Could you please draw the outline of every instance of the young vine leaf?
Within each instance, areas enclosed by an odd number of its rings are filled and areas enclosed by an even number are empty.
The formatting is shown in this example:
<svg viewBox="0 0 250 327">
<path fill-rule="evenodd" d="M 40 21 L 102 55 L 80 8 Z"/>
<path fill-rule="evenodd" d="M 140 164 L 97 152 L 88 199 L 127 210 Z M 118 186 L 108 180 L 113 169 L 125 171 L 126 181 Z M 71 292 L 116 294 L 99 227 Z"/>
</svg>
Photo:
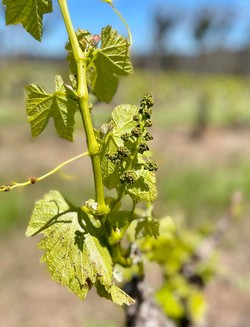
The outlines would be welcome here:
<svg viewBox="0 0 250 327">
<path fill-rule="evenodd" d="M 124 142 L 122 141 L 121 136 L 126 133 L 130 133 L 132 129 L 136 126 L 136 122 L 133 120 L 133 116 L 137 113 L 138 109 L 135 105 L 120 105 L 115 107 L 112 113 L 111 127 L 113 127 L 111 132 L 107 134 L 105 145 L 104 149 L 101 163 L 102 167 L 103 178 L 104 184 L 108 189 L 119 188 L 120 184 L 119 177 L 121 173 L 121 168 L 116 164 L 107 158 L 107 154 L 114 154 L 117 150 L 118 146 L 123 146 Z"/>
<path fill-rule="evenodd" d="M 43 234 L 44 238 L 38 243 L 38 247 L 45 251 L 41 261 L 46 263 L 51 273 L 54 280 L 67 287 L 76 294 L 79 298 L 84 299 L 94 284 L 97 289 L 97 291 L 118 304 L 130 304 L 134 301 L 113 283 L 112 270 L 112 259 L 109 252 L 100 229 L 93 224 L 90 216 L 80 209 L 72 207 L 62 196 L 58 191 L 50 191 L 43 199 L 37 202 L 33 211 L 29 225 L 26 232 L 26 236 L 32 236 L 38 234 Z"/>
<path fill-rule="evenodd" d="M 103 28 L 101 34 L 101 44 L 100 48 L 95 50 L 94 55 L 94 60 L 95 72 L 93 77 L 92 86 L 92 92 L 101 100 L 105 102 L 110 102 L 115 94 L 118 82 L 117 76 L 128 75 L 133 73 L 133 68 L 129 56 L 129 48 L 127 40 L 123 36 L 119 35 L 116 31 L 111 28 L 111 26 L 106 26 L 108 27 Z M 108 85 L 113 87 L 108 89 L 104 86 Z M 107 82 L 107 77 L 108 79 L 108 83 Z M 106 81 L 105 83 L 102 82 Z"/>
<path fill-rule="evenodd" d="M 92 93 L 96 95 L 99 100 L 106 102 L 110 102 L 116 92 L 118 84 L 118 76 L 128 75 L 133 73 L 133 68 L 129 56 L 129 46 L 127 41 L 123 36 L 119 35 L 117 31 L 112 29 L 111 26 L 108 26 L 104 28 L 103 27 L 100 38 L 101 44 L 98 48 L 98 41 L 96 44 L 92 35 L 88 31 L 82 30 L 78 30 L 76 34 L 81 49 L 85 54 L 88 53 L 88 74 L 89 86 Z M 66 46 L 66 50 L 68 50 L 68 59 L 71 71 L 76 76 L 76 64 L 73 57 L 71 44 L 69 42 Z"/>
<path fill-rule="evenodd" d="M 153 237 L 156 239 L 159 237 L 159 230 L 160 224 L 158 219 L 145 217 L 138 221 L 135 232 L 135 235 L 137 239 L 148 236 Z"/>
<path fill-rule="evenodd" d="M 97 291 L 100 296 L 112 301 L 117 304 L 119 305 L 128 304 L 126 305 L 134 304 L 135 302 L 130 296 L 121 289 L 115 285 L 113 284 L 109 292 L 100 284 L 95 287 L 97 287 Z"/>
<path fill-rule="evenodd" d="M 175 272 L 180 268 L 179 264 L 176 260 L 175 255 L 180 256 L 180 253 L 176 246 L 179 241 L 182 242 L 182 240 L 179 236 L 177 228 L 172 218 L 168 216 L 162 218 L 159 222 L 159 238 L 155 239 L 151 237 L 147 237 L 141 240 L 140 245 L 140 250 L 145 253 L 147 257 L 150 261 L 154 261 L 164 266 L 168 260 L 168 263 L 170 258 L 175 257 L 175 259 L 171 268 Z M 186 246 L 180 245 L 182 246 L 181 251 L 186 250 Z M 187 256 L 185 255 L 181 255 L 181 260 Z"/>
<path fill-rule="evenodd" d="M 59 136 L 69 141 L 73 141 L 73 137 L 74 125 L 75 122 L 74 117 L 75 113 L 78 109 L 78 105 L 74 98 L 73 92 L 69 87 L 65 86 L 61 77 L 62 76 L 56 76 L 56 89 L 54 94 L 47 94 L 42 87 L 35 84 L 28 85 L 26 88 L 27 98 L 27 109 L 28 120 L 31 125 L 31 132 L 33 138 L 37 137 L 46 127 L 50 118 L 54 118 L 55 127 Z"/>
<path fill-rule="evenodd" d="M 139 165 L 135 166 L 135 171 L 137 176 L 137 180 L 132 184 L 127 185 L 126 193 L 130 195 L 136 203 L 137 202 L 152 202 L 156 199 L 157 195 L 156 182 L 155 173 L 144 169 L 143 166 Z M 138 156 L 141 157 L 141 155 Z"/>
<path fill-rule="evenodd" d="M 52 4 L 52 0 L 3 0 L 3 3 L 6 7 L 6 12 L 5 17 L 6 21 L 6 25 L 15 24 L 22 24 L 25 29 L 36 39 L 41 42 L 43 24 L 42 23 L 44 14 L 49 13 L 53 11 Z"/>
<path fill-rule="evenodd" d="M 109 189 L 118 189 L 119 187 L 119 176 L 121 172 L 120 169 L 119 165 L 114 164 L 107 156 L 107 154 L 114 153 L 117 151 L 117 146 L 112 136 L 110 135 L 107 139 L 106 145 L 103 154 L 101 162 L 102 173 L 104 185 Z"/>
<path fill-rule="evenodd" d="M 113 110 L 111 123 L 112 129 L 105 137 L 101 163 L 104 184 L 109 190 L 114 188 L 118 191 L 125 187 L 125 193 L 129 194 L 134 202 L 150 202 L 154 201 L 157 195 L 155 173 L 154 171 L 145 170 L 145 165 L 149 157 L 143 153 L 138 153 L 140 142 L 144 135 L 136 137 L 131 136 L 138 123 L 134 118 L 139 112 L 138 106 L 132 105 L 119 105 Z M 127 157 L 123 158 L 119 155 L 119 151 L 126 149 L 131 153 Z M 129 141 L 124 141 L 124 135 L 130 135 Z M 142 127 L 142 132 L 139 127 L 138 133 L 141 134 L 145 133 L 144 127 Z"/>
<path fill-rule="evenodd" d="M 118 145 L 122 145 L 123 143 L 121 140 L 121 136 L 126 133 L 131 133 L 131 130 L 135 127 L 136 127 L 137 123 L 133 118 L 138 112 L 138 107 L 134 105 L 130 105 L 128 104 L 126 105 L 120 105 L 114 108 L 113 112 L 112 113 L 113 135 L 115 140 Z"/>
</svg>

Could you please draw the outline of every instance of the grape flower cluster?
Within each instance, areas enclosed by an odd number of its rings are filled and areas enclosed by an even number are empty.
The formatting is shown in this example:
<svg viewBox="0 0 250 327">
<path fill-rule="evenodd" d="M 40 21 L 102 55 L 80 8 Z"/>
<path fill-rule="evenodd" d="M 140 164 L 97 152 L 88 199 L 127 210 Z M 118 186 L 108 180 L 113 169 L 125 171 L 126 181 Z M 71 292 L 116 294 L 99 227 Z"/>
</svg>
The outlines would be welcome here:
<svg viewBox="0 0 250 327">
<path fill-rule="evenodd" d="M 121 135 L 121 140 L 123 141 L 124 145 L 117 148 L 116 153 L 107 153 L 106 156 L 112 163 L 119 166 L 121 170 L 120 181 L 123 184 L 132 184 L 138 179 L 135 169 L 133 169 L 135 164 L 143 165 L 144 169 L 152 172 L 157 170 L 157 165 L 154 161 L 150 159 L 145 156 L 143 163 L 138 164 L 137 158 L 138 154 L 142 155 L 149 150 L 147 142 L 153 140 L 153 136 L 148 132 L 147 128 L 152 126 L 151 116 L 152 114 L 152 108 L 154 103 L 153 98 L 151 94 L 146 94 L 143 98 L 140 103 L 140 108 L 139 106 L 138 111 L 133 117 L 133 121 L 136 122 L 136 126 L 132 129 L 130 133 L 125 133 Z"/>
</svg>

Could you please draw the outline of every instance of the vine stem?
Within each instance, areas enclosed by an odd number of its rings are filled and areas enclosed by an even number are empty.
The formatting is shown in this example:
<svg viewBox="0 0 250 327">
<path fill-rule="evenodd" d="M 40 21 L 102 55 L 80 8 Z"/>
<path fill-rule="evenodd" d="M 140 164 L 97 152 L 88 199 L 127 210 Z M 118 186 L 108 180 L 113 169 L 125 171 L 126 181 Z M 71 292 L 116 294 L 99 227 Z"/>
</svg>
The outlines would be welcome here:
<svg viewBox="0 0 250 327">
<path fill-rule="evenodd" d="M 76 160 L 89 155 L 89 153 L 87 152 L 85 152 L 72 158 L 62 163 L 56 167 L 52 170 L 45 174 L 39 177 L 30 177 L 28 181 L 20 183 L 14 182 L 13 182 L 9 185 L 4 185 L 0 187 L 0 192 L 6 192 L 18 187 L 22 187 L 37 183 L 38 182 L 50 176 L 55 173 L 63 167 Z"/>
<path fill-rule="evenodd" d="M 88 100 L 89 96 L 87 86 L 87 54 L 82 51 L 79 45 L 78 41 L 72 22 L 67 4 L 67 0 L 58 0 L 59 5 L 72 48 L 74 59 L 76 63 L 77 69 L 77 90 L 78 102 L 85 131 L 86 135 L 88 150 L 89 154 L 91 158 L 94 177 L 95 187 L 96 202 L 98 203 L 98 213 L 106 215 L 107 211 L 107 207 L 105 203 L 104 190 L 101 168 L 100 157 L 99 153 L 100 151 L 98 143 L 96 139 L 94 131 L 91 117 L 90 113 Z"/>
</svg>

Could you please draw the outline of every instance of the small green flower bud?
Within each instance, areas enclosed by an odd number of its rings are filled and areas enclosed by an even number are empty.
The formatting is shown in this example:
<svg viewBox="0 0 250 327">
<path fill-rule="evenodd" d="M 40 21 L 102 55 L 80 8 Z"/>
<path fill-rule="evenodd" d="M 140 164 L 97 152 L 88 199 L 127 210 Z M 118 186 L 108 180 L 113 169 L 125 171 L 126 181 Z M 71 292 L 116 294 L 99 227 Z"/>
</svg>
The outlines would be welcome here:
<svg viewBox="0 0 250 327">
<path fill-rule="evenodd" d="M 138 152 L 142 154 L 146 151 L 150 150 L 149 149 L 148 144 L 147 146 L 146 142 L 141 142 L 143 143 L 140 143 L 138 148 Z"/>
<path fill-rule="evenodd" d="M 152 109 L 150 108 L 146 108 L 143 110 L 143 114 L 146 119 L 149 119 L 150 118 L 152 113 Z"/>
<path fill-rule="evenodd" d="M 144 108 L 145 107 L 140 107 L 139 109 L 139 113 L 142 114 L 143 114 Z"/>
<path fill-rule="evenodd" d="M 117 165 L 121 163 L 122 162 L 122 158 L 120 158 L 116 152 L 116 154 L 112 154 L 108 153 L 105 155 L 107 158 L 108 159 L 114 164 Z"/>
<path fill-rule="evenodd" d="M 119 165 L 122 161 L 122 159 L 118 157 L 114 158 L 112 162 L 116 165 Z"/>
<path fill-rule="evenodd" d="M 158 167 L 155 161 L 151 160 L 148 160 L 145 164 L 144 169 L 150 171 L 155 171 L 159 168 Z"/>
<path fill-rule="evenodd" d="M 121 158 L 129 157 L 130 155 L 130 151 L 127 147 L 121 146 L 123 147 L 119 147 L 117 150 L 118 157 L 123 157 Z"/>
<path fill-rule="evenodd" d="M 135 174 L 134 170 L 129 170 L 125 171 L 120 177 L 120 180 L 122 184 L 126 183 L 128 184 L 132 184 L 136 181 L 137 177 L 136 172 Z"/>
<path fill-rule="evenodd" d="M 140 116 L 137 114 L 133 116 L 133 120 L 136 121 L 140 121 Z"/>
<path fill-rule="evenodd" d="M 93 108 L 93 104 L 91 103 L 89 103 L 88 107 L 89 105 L 89 111 L 91 112 Z"/>
<path fill-rule="evenodd" d="M 152 125 L 152 121 L 150 119 L 146 119 L 145 124 L 146 127 L 151 127 Z"/>
<path fill-rule="evenodd" d="M 105 155 L 107 159 L 112 160 L 113 156 L 111 153 L 109 153 L 105 154 Z"/>
<path fill-rule="evenodd" d="M 153 136 L 148 132 L 146 132 L 146 134 L 144 136 L 144 140 L 147 141 L 153 140 Z"/>
<path fill-rule="evenodd" d="M 137 127 L 133 128 L 133 130 L 131 132 L 132 135 L 136 137 L 139 137 L 142 133 L 141 129 L 138 127 Z"/>
<path fill-rule="evenodd" d="M 149 108 L 152 107 L 154 103 L 152 94 L 148 93 L 150 94 L 146 94 L 143 98 L 140 103 L 142 107 L 144 107 L 145 109 L 145 107 Z"/>
<path fill-rule="evenodd" d="M 148 119 L 151 117 L 152 113 L 152 109 L 147 107 L 140 107 L 139 112 L 142 116 L 143 115 L 144 120 L 145 118 Z"/>
<path fill-rule="evenodd" d="M 121 139 L 125 142 L 128 141 L 131 135 L 130 133 L 125 133 L 121 135 Z"/>
</svg>

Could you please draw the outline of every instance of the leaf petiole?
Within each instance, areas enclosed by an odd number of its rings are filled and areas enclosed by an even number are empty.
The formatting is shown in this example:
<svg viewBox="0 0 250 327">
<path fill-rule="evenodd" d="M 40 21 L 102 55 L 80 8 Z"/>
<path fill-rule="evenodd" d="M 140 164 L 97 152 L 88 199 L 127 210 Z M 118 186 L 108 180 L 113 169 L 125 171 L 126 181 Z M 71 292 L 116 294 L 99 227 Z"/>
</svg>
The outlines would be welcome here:
<svg viewBox="0 0 250 327">
<path fill-rule="evenodd" d="M 8 185 L 4 185 L 0 186 L 0 192 L 6 192 L 18 187 L 22 187 L 34 184 L 50 176 L 55 173 L 63 167 L 72 162 L 85 156 L 89 156 L 89 152 L 85 152 L 72 158 L 62 163 L 56 167 L 52 170 L 45 174 L 39 177 L 30 177 L 28 181 L 20 183 L 14 182 Z"/>
<path fill-rule="evenodd" d="M 124 18 L 121 14 L 113 4 L 114 3 L 108 3 L 111 7 L 113 10 L 122 21 L 124 24 L 126 28 L 128 33 L 129 39 L 128 45 L 131 46 L 132 46 L 132 34 L 129 26 Z"/>
</svg>

